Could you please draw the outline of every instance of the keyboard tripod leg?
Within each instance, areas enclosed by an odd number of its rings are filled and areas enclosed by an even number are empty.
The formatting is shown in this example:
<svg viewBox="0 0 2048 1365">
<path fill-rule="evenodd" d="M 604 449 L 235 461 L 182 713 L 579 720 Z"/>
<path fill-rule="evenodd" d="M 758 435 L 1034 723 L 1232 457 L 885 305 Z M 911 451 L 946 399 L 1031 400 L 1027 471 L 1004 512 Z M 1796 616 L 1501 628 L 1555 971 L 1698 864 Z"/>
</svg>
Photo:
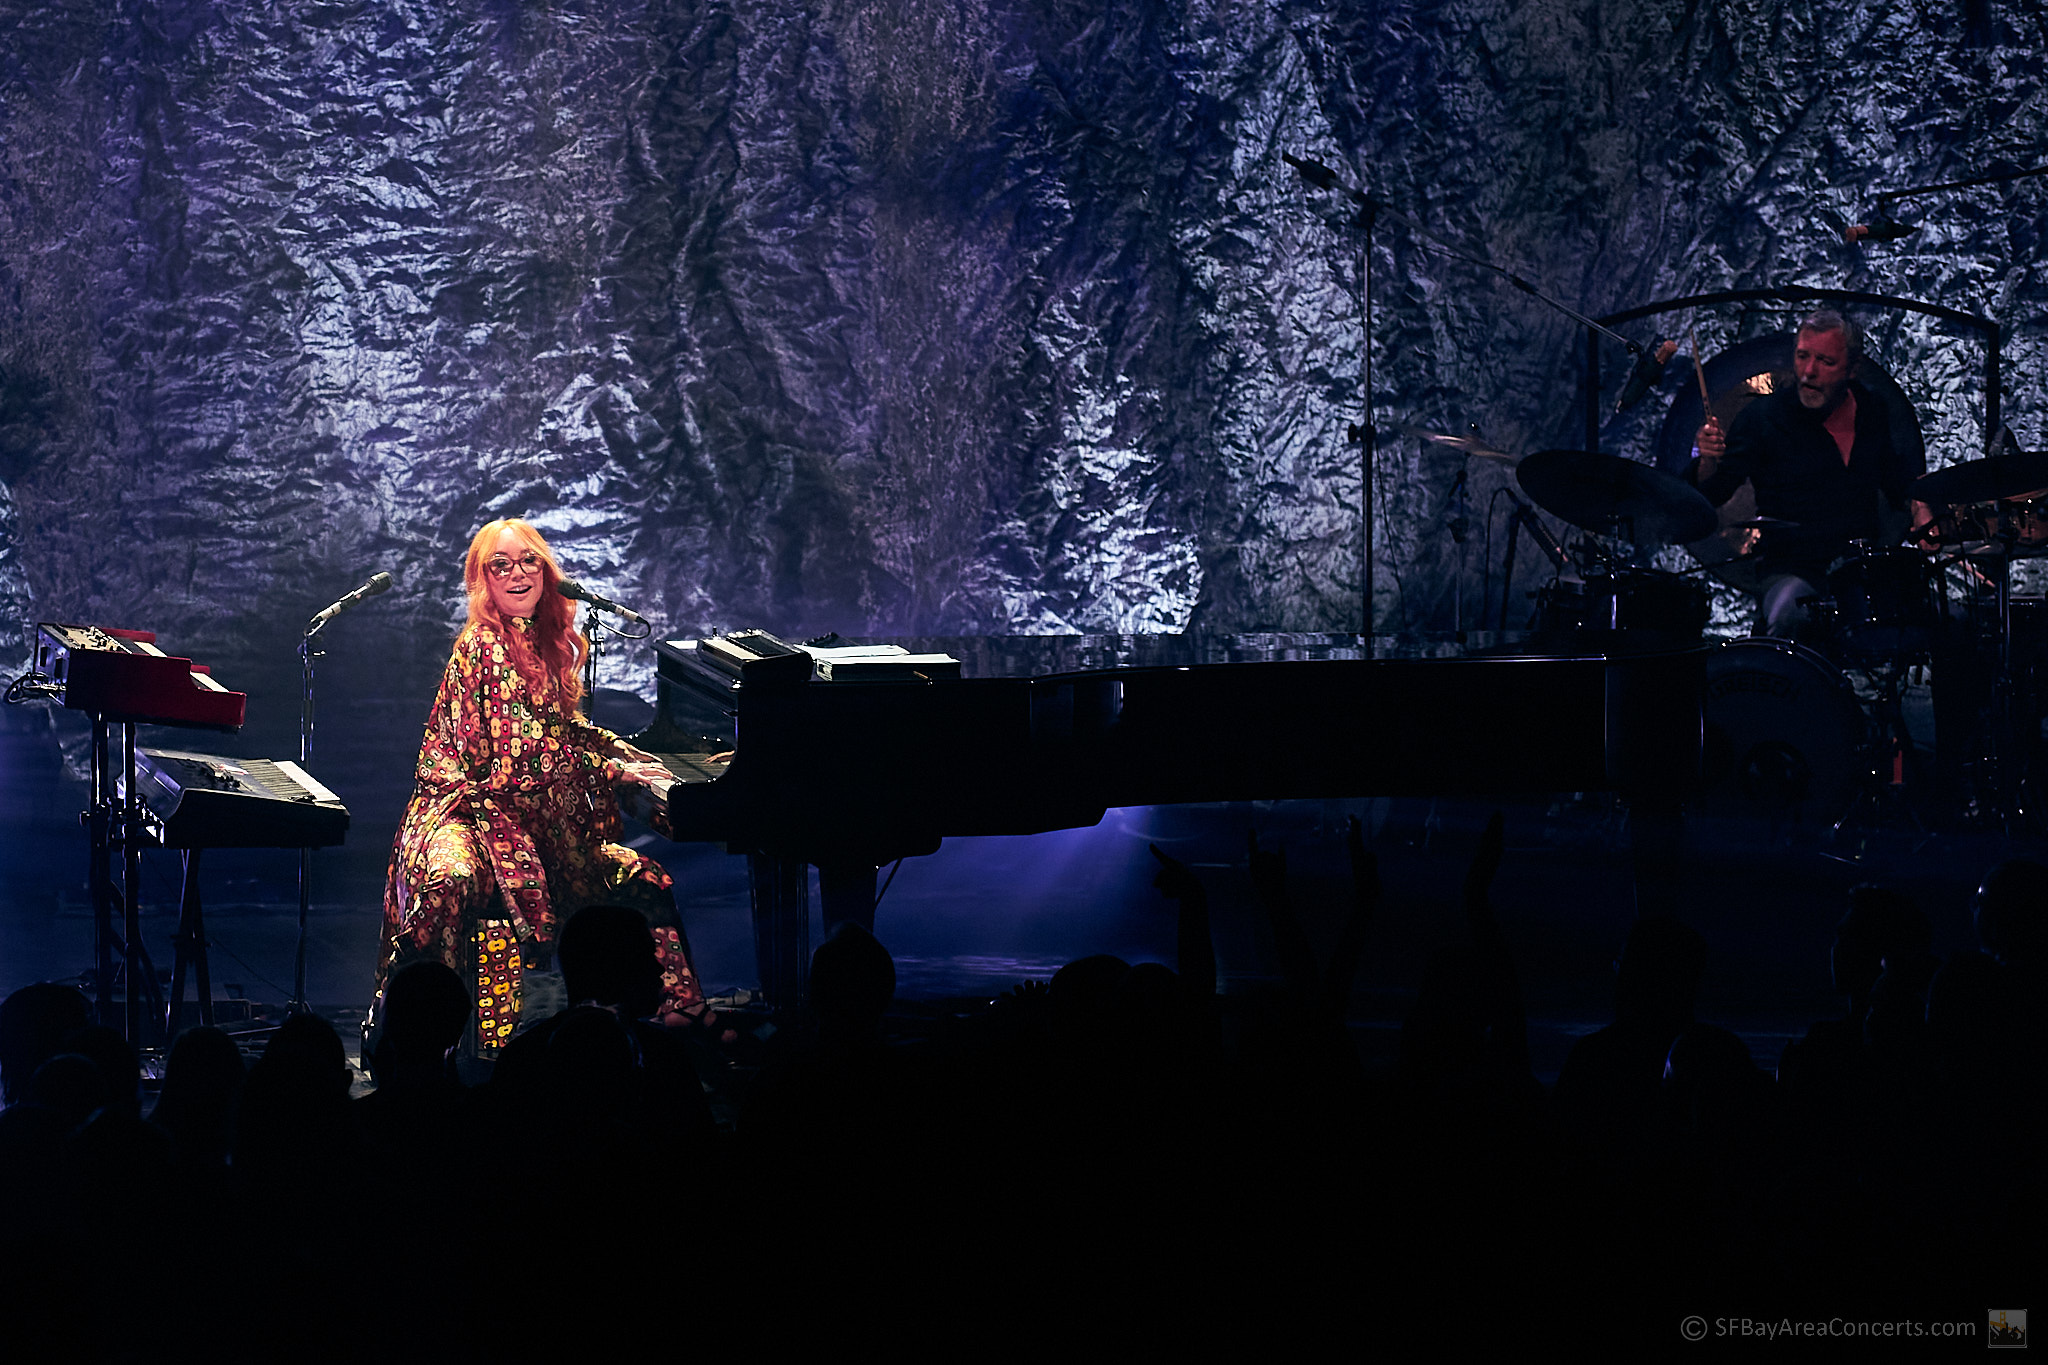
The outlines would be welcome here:
<svg viewBox="0 0 2048 1365">
<path fill-rule="evenodd" d="M 201 1025 L 210 1027 L 214 1024 L 209 973 L 199 887 L 199 850 L 186 850 L 183 854 L 183 872 L 181 896 L 181 918 L 176 936 L 171 998 L 166 1010 L 165 1035 L 167 1042 L 175 1040 L 182 1008 L 187 967 L 192 967 L 197 989 L 197 1002 Z"/>
</svg>

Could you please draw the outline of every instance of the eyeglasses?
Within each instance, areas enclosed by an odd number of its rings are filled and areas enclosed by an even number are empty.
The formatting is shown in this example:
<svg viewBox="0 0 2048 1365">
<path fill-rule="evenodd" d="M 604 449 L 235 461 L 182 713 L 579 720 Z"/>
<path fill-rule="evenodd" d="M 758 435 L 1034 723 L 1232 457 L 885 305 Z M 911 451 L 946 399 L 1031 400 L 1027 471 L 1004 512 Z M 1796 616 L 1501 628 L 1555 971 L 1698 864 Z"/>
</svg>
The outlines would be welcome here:
<svg viewBox="0 0 2048 1365">
<path fill-rule="evenodd" d="M 515 573 L 536 574 L 540 572 L 543 561 L 537 553 L 528 551 L 515 561 L 501 554 L 486 560 L 485 566 L 491 575 L 498 579 L 507 579 Z"/>
</svg>

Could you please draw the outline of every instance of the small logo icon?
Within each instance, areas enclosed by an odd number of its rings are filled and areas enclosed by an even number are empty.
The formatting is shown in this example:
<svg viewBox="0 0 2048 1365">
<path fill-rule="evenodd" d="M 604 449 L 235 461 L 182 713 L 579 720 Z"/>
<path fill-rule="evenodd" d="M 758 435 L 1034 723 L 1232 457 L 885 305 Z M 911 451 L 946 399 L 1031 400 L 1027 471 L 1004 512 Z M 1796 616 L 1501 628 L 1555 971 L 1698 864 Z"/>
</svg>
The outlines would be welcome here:
<svg viewBox="0 0 2048 1365">
<path fill-rule="evenodd" d="M 1694 1314 L 1683 1319 L 1680 1325 L 1681 1334 L 1685 1340 L 1695 1342 L 1703 1339 L 1707 1333 L 1707 1324 L 1704 1318 Z"/>
<path fill-rule="evenodd" d="M 1987 1345 L 1991 1348 L 2025 1348 L 2027 1344 L 2027 1309 L 2014 1310 L 1989 1310 L 1989 1328 Z"/>
</svg>

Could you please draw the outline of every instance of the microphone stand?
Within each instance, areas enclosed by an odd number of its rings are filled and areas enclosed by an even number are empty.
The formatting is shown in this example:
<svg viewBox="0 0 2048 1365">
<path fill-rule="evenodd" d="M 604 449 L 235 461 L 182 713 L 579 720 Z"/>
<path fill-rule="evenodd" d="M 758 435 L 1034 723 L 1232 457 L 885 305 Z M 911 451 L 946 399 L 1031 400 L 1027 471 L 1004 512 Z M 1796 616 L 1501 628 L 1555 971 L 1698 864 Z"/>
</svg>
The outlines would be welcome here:
<svg viewBox="0 0 2048 1365">
<path fill-rule="evenodd" d="M 1986 185 L 2007 183 L 2048 174 L 2048 165 L 2024 169 L 1994 173 L 1957 180 L 1909 187 L 1879 193 L 1873 201 L 1876 211 L 1873 217 L 1882 226 L 1903 228 L 1907 234 L 1914 230 L 1911 225 L 1895 224 L 1891 218 L 1891 206 L 1901 200 Z"/>
<path fill-rule="evenodd" d="M 1465 576 L 1469 525 L 1467 498 L 1468 466 L 1462 462 L 1446 499 L 1446 514 L 1445 527 L 1457 548 L 1457 570 L 1453 585 L 1454 639 L 1462 645 L 1465 641 L 1462 608 L 1462 589 Z M 1481 605 L 1481 623 L 1483 627 L 1484 601 Z"/>
<path fill-rule="evenodd" d="M 1379 205 L 1362 194 L 1356 224 L 1363 232 L 1361 267 L 1363 295 L 1361 371 L 1363 424 L 1347 425 L 1347 440 L 1361 447 L 1364 545 L 1364 636 L 1369 656 L 1375 624 L 1375 532 L 1376 510 L 1377 430 L 1373 412 L 1372 340 L 1374 329 L 1374 302 L 1372 268 L 1374 251 L 1374 232 Z"/>
<path fill-rule="evenodd" d="M 597 693 L 597 665 L 600 655 L 605 652 L 604 640 L 608 637 L 629 641 L 645 639 L 651 634 L 651 626 L 638 635 L 629 634 L 601 621 L 598 614 L 606 609 L 585 598 L 579 598 L 589 610 L 586 618 L 585 633 L 588 649 L 584 663 L 583 674 L 586 697 L 584 715 L 595 725 L 595 701 Z"/>
<path fill-rule="evenodd" d="M 1515 272 L 1450 245 L 1424 227 L 1419 221 L 1343 181 L 1335 171 L 1317 161 L 1282 152 L 1282 159 L 1295 168 L 1303 183 L 1314 188 L 1332 190 L 1359 206 L 1351 225 L 1363 232 L 1362 285 L 1363 289 L 1362 400 L 1364 422 L 1347 426 L 1348 442 L 1363 446 L 1364 598 L 1364 630 L 1368 651 L 1374 630 L 1374 531 L 1376 500 L 1375 486 L 1377 433 L 1373 417 L 1372 342 L 1375 326 L 1372 268 L 1375 226 L 1382 211 L 1409 228 L 1421 242 L 1450 258 L 1493 272 L 1521 291 L 1588 330 L 1621 343 L 1632 357 L 1640 355 L 1642 346 L 1545 293 Z"/>
<path fill-rule="evenodd" d="M 286 1008 L 288 1016 L 310 1012 L 306 997 L 307 940 L 310 903 L 312 848 L 299 849 L 299 900 L 293 995 Z M 310 628 L 302 638 L 298 650 L 302 663 L 302 693 L 298 761 L 302 770 L 307 770 L 314 719 L 315 660 L 324 655 L 316 640 L 327 622 L 323 621 Z"/>
<path fill-rule="evenodd" d="M 1336 190 L 1359 205 L 1351 225 L 1362 232 L 1361 276 L 1362 292 L 1361 402 L 1363 422 L 1346 424 L 1347 443 L 1361 447 L 1363 566 L 1362 637 L 1369 654 L 1375 629 L 1375 549 L 1377 434 L 1373 405 L 1372 341 L 1374 330 L 1373 260 L 1377 217 L 1384 204 L 1344 183 L 1329 167 L 1282 152 L 1283 160 L 1295 167 L 1303 182 L 1310 187 Z"/>
<path fill-rule="evenodd" d="M 585 695 L 585 716 L 592 724 L 596 723 L 595 706 L 597 691 L 598 660 L 604 649 L 604 637 L 614 632 L 599 620 L 599 609 L 593 604 L 586 604 L 589 608 L 585 624 L 585 637 L 588 646 L 583 668 Z"/>
</svg>

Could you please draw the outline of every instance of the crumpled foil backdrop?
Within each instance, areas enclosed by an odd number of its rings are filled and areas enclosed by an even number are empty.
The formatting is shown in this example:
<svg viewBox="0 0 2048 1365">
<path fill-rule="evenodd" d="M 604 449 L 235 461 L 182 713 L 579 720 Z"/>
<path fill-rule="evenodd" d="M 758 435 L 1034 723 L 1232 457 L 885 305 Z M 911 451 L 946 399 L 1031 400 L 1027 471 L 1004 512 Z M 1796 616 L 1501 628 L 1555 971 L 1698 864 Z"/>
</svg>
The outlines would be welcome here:
<svg viewBox="0 0 2048 1365">
<path fill-rule="evenodd" d="M 1304 188 L 1279 154 L 1313 155 L 1388 201 L 1376 228 L 1373 409 L 1382 428 L 1377 618 L 1383 631 L 1446 631 L 1483 589 L 1477 528 L 1461 584 L 1443 510 L 1460 457 L 1393 428 L 1469 429 L 1514 452 L 1582 443 L 1583 332 L 1506 281 L 1431 244 L 1494 262 L 1591 315 L 1701 289 L 1807 283 L 1908 294 L 1991 315 L 2006 327 L 2006 417 L 2026 446 L 2042 446 L 2042 179 L 1905 202 L 1919 233 L 1891 246 L 1844 247 L 1838 227 L 1868 217 L 1874 193 L 2044 160 L 2043 10 L 2003 0 L 1953 6 L 1736 0 L 1171 3 L 1167 0 L 655 0 L 648 4 L 0 0 L 0 618 L 146 626 L 253 697 L 245 750 L 288 753 L 297 735 L 297 634 L 309 614 L 382 567 L 400 587 L 330 628 L 323 706 L 387 704 L 334 761 L 402 774 L 461 606 L 458 554 L 484 519 L 520 513 L 544 527 L 572 572 L 679 634 L 758 624 L 790 636 L 1357 630 L 1362 616 L 1360 505 L 1361 240 L 1343 203 Z M 1934 464 L 1982 450 L 1982 353 L 1975 339 L 1912 315 L 1868 315 L 1871 348 L 1918 402 Z M 1705 349 L 1786 326 L 1787 311 L 1752 307 L 1695 318 Z M 1643 457 L 1676 380 L 1608 428 L 1606 448 Z M 607 685 L 649 695 L 650 656 L 632 648 L 605 659 Z M 1474 464 L 1474 519 L 1505 475 Z M 1602 345 L 1610 398 L 1628 358 Z"/>
</svg>

